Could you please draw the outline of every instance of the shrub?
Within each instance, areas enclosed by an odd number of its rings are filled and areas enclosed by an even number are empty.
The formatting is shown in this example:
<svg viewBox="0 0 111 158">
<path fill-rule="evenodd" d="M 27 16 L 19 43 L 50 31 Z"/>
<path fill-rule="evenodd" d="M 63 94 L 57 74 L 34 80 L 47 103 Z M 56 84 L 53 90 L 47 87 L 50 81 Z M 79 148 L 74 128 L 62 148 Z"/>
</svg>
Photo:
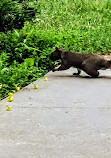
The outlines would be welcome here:
<svg viewBox="0 0 111 158">
<path fill-rule="evenodd" d="M 13 28 L 20 29 L 23 27 L 25 21 L 32 21 L 35 16 L 37 12 L 36 1 L 32 1 L 30 2 L 27 0 L 23 1 L 25 0 L 1 0 L 0 3 L 0 32 L 4 32 L 4 31 L 6 32 L 8 30 L 12 30 Z"/>
</svg>

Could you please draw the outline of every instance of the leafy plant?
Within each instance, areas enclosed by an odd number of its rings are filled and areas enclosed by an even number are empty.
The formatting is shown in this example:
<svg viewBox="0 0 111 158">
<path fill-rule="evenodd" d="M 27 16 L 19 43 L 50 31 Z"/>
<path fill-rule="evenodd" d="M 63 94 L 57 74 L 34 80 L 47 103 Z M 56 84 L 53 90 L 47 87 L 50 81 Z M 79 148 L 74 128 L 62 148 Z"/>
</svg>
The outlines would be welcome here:
<svg viewBox="0 0 111 158">
<path fill-rule="evenodd" d="M 36 1 L 32 1 L 30 2 L 27 0 L 1 0 L 0 3 L 0 32 L 4 32 L 4 31 L 6 32 L 8 30 L 12 30 L 13 28 L 20 29 L 23 27 L 25 21 L 33 21 L 34 18 L 37 12 Z"/>
</svg>

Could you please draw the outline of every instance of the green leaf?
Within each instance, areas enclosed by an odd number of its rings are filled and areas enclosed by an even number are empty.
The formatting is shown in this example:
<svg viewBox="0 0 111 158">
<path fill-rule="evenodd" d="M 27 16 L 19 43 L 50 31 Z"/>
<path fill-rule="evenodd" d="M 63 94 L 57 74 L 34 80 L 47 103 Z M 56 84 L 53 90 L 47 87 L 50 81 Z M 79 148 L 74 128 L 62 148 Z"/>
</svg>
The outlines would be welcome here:
<svg viewBox="0 0 111 158">
<path fill-rule="evenodd" d="M 30 67 L 34 65 L 34 59 L 32 58 L 26 58 L 24 62 L 26 66 L 30 66 Z"/>
</svg>

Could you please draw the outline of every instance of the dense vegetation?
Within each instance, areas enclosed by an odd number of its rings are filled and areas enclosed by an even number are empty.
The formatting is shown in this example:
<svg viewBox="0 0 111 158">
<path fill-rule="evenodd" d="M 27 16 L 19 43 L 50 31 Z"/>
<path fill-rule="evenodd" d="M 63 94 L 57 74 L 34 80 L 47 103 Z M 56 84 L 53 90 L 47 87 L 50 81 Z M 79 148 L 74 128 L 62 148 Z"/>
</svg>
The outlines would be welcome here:
<svg viewBox="0 0 111 158">
<path fill-rule="evenodd" d="M 53 51 L 56 46 L 61 46 L 65 49 L 71 49 L 78 52 L 83 52 L 106 53 L 111 53 L 111 5 L 110 0 L 60 0 L 62 1 L 56 0 L 37 0 L 1 0 L 0 3 L 0 67 L 0 84 L 3 86 L 0 90 L 0 98 L 5 97 L 9 91 L 14 90 L 18 86 L 22 87 L 26 85 L 40 77 L 50 70 L 53 65 L 49 58 L 50 53 Z"/>
</svg>

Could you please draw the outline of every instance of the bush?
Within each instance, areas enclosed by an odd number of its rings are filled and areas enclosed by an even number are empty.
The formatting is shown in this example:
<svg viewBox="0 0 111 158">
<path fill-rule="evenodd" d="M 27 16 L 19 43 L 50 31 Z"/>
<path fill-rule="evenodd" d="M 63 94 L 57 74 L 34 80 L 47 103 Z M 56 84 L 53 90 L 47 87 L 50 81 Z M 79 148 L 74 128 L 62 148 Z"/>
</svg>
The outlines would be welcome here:
<svg viewBox="0 0 111 158">
<path fill-rule="evenodd" d="M 25 21 L 32 21 L 35 16 L 36 12 L 37 14 L 37 10 L 36 3 L 33 1 L 29 2 L 28 0 L 20 0 L 22 1 L 18 0 L 1 0 L 0 3 L 0 32 L 6 32 L 7 30 L 11 30 L 15 28 L 17 29 L 21 29 L 23 26 Z"/>
</svg>

